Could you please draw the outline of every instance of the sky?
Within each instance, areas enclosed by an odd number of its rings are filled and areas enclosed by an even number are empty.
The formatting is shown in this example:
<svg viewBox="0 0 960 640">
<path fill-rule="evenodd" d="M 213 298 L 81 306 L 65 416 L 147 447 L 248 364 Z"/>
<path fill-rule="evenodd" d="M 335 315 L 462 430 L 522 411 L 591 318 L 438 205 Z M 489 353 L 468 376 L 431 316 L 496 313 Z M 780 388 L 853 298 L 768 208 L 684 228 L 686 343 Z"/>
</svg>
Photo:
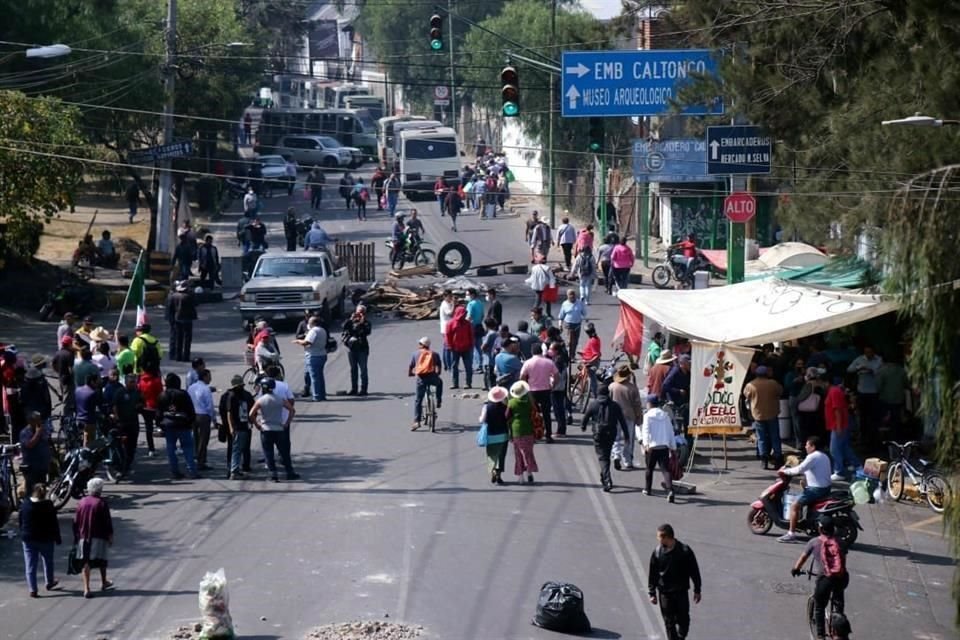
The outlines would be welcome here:
<svg viewBox="0 0 960 640">
<path fill-rule="evenodd" d="M 580 5 L 598 19 L 604 20 L 613 18 L 619 15 L 621 11 L 622 5 L 620 0 L 580 0 Z"/>
</svg>

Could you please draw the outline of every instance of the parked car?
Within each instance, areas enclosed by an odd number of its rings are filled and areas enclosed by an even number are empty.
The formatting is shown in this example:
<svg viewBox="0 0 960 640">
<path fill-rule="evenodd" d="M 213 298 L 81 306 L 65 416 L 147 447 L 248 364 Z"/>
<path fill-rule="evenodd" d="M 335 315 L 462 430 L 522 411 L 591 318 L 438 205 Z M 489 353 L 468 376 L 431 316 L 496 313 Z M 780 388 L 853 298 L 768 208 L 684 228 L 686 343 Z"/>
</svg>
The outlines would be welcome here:
<svg viewBox="0 0 960 640">
<path fill-rule="evenodd" d="M 341 146 L 337 140 L 329 136 L 311 135 L 285 135 L 278 141 L 275 151 L 282 155 L 288 155 L 297 161 L 301 166 L 310 167 L 318 165 L 327 168 L 349 167 L 354 166 L 354 154 L 350 148 Z"/>
<path fill-rule="evenodd" d="M 261 174 L 263 179 L 261 191 L 272 191 L 275 187 L 285 191 L 289 191 L 291 187 L 291 182 L 295 182 L 295 177 L 287 175 L 287 163 L 284 157 L 280 155 L 264 155 L 258 157 L 257 161 L 260 163 Z"/>
<path fill-rule="evenodd" d="M 301 253 L 265 253 L 259 257 L 249 279 L 242 288 L 239 298 L 239 306 L 244 326 L 248 326 L 258 316 L 274 320 L 298 320 L 302 318 L 304 310 L 318 312 L 324 317 L 339 316 L 343 314 L 349 278 L 346 267 L 338 264 L 337 258 L 326 250 L 313 250 Z"/>
</svg>

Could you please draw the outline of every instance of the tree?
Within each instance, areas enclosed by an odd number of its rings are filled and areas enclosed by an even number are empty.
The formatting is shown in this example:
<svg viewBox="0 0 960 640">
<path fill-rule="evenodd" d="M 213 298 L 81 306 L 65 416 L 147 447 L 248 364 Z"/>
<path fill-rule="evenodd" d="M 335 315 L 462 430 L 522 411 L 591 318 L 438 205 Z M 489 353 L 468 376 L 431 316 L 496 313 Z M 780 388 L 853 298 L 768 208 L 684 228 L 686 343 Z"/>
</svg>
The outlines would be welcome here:
<svg viewBox="0 0 960 640">
<path fill-rule="evenodd" d="M 1 91 L 0 96 L 0 208 L 7 226 L 5 238 L 7 250 L 13 258 L 28 260 L 39 246 L 40 221 L 49 221 L 55 213 L 67 206 L 82 177 L 83 164 L 60 156 L 83 156 L 82 138 L 78 133 L 79 112 L 52 98 L 33 99 L 19 92 Z"/>
<path fill-rule="evenodd" d="M 729 105 L 751 121 L 765 126 L 777 143 L 775 157 L 779 178 L 793 182 L 792 202 L 777 215 L 815 242 L 828 239 L 830 222 L 842 222 L 843 233 L 831 241 L 850 249 L 860 231 L 880 225 L 887 290 L 901 298 L 901 315 L 909 324 L 912 348 L 908 361 L 910 373 L 922 392 L 922 411 L 937 418 L 937 457 L 943 471 L 954 479 L 960 468 L 960 346 L 956 318 L 960 317 L 960 296 L 954 284 L 960 280 L 960 262 L 956 261 L 958 201 L 954 192 L 960 160 L 956 129 L 881 128 L 880 120 L 899 118 L 917 112 L 948 118 L 960 117 L 960 62 L 954 54 L 960 47 L 960 5 L 933 0 L 871 1 L 818 0 L 801 4 L 784 0 L 688 0 L 674 14 L 677 30 L 688 34 L 689 45 L 736 48 L 723 67 L 723 91 Z M 955 498 L 948 503 L 947 516 L 955 556 L 960 554 L 960 505 Z M 954 597 L 960 601 L 960 572 L 954 581 Z"/>
</svg>

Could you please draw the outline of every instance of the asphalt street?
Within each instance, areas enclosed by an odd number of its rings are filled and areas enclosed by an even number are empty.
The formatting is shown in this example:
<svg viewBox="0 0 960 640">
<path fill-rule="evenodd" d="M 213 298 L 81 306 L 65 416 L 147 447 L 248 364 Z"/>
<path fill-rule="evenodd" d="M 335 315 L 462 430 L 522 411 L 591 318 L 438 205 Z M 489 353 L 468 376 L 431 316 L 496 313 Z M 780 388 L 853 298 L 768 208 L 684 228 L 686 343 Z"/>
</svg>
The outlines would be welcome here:
<svg viewBox="0 0 960 640">
<path fill-rule="evenodd" d="M 789 577 L 790 566 L 803 547 L 752 535 L 745 524 L 749 504 L 772 479 L 743 444 L 731 446 L 730 473 L 721 473 L 705 457 L 689 477 L 700 492 L 669 505 L 662 495 L 642 497 L 643 472 L 615 473 L 613 493 L 600 492 L 598 467 L 589 437 L 573 427 L 571 438 L 535 448 L 541 471 L 534 486 L 514 483 L 510 453 L 506 487 L 491 486 L 475 436 L 482 399 L 445 394 L 437 433 L 411 432 L 413 388 L 405 368 L 420 335 L 439 338 L 437 322 L 373 317 L 370 397 L 332 396 L 324 403 L 298 402 L 292 437 L 294 463 L 303 480 L 271 484 L 262 470 L 245 482 L 225 480 L 224 446 L 213 442 L 211 460 L 217 470 L 196 481 L 170 481 L 164 459 L 140 457 L 133 482 L 106 486 L 117 530 L 110 571 L 117 590 L 86 601 L 80 596 L 80 579 L 61 575 L 62 591 L 27 599 L 18 540 L 0 539 L 0 639 L 167 638 L 171 629 L 198 620 L 197 586 L 204 573 L 223 567 L 229 580 L 230 606 L 240 638 L 265 640 L 299 638 L 314 625 L 358 619 L 386 619 L 424 625 L 426 637 L 446 639 L 517 639 L 554 637 L 530 624 L 540 586 L 547 580 L 572 581 L 585 591 L 587 612 L 599 638 L 665 638 L 658 611 L 646 601 L 647 565 L 659 523 L 670 522 L 697 554 L 704 577 L 703 603 L 693 606 L 691 638 L 805 639 L 804 606 L 810 583 Z M 865 529 L 848 561 L 852 576 L 846 604 L 857 637 L 945 639 L 954 637 L 949 586 L 953 565 L 933 514 L 920 506 L 883 504 L 858 507 Z M 469 244 L 476 261 L 525 260 L 521 221 L 514 217 L 485 222 L 466 215 L 454 235 L 434 203 L 415 203 L 436 246 L 455 237 Z M 243 369 L 243 334 L 233 301 L 203 306 L 195 331 L 194 354 L 205 358 L 219 389 Z M 345 238 L 377 240 L 382 273 L 391 221 L 372 210 L 365 224 L 336 207 L 335 184 L 328 186 L 323 219 L 329 232 Z M 505 285 L 504 318 L 511 326 L 526 316 L 532 300 L 521 276 L 499 276 L 478 281 Z M 23 350 L 49 348 L 56 326 L 23 321 L 14 336 Z M 606 347 L 616 325 L 617 303 L 601 293 L 590 311 Z M 301 194 L 265 201 L 274 247 L 281 247 L 280 213 L 291 203 L 306 211 Z M 348 389 L 347 356 L 339 350 L 326 365 L 327 391 Z M 284 350 L 288 379 L 298 388 L 303 368 L 297 346 Z M 226 253 L 236 217 L 212 224 Z M 67 539 L 73 502 L 60 518 Z M 183 364 L 166 363 L 168 369 L 185 373 Z M 68 547 L 56 551 L 61 567 Z M 282 330 L 281 345 L 293 336 Z"/>
</svg>

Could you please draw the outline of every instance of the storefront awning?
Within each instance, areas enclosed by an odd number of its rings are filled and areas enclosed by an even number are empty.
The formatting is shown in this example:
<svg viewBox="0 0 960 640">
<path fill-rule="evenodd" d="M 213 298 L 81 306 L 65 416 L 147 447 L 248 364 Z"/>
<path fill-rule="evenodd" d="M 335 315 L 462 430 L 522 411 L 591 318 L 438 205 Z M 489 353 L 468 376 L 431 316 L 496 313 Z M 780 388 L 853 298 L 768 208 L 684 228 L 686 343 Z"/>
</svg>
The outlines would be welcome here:
<svg viewBox="0 0 960 640">
<path fill-rule="evenodd" d="M 696 290 L 633 289 L 620 291 L 621 313 L 620 329 L 625 333 L 625 346 L 638 337 L 629 335 L 636 326 L 642 327 L 644 319 L 652 320 L 677 335 L 723 344 L 754 345 L 795 339 L 856 323 L 894 311 L 899 305 L 891 297 L 834 290 L 771 278 L 732 285 Z"/>
</svg>

